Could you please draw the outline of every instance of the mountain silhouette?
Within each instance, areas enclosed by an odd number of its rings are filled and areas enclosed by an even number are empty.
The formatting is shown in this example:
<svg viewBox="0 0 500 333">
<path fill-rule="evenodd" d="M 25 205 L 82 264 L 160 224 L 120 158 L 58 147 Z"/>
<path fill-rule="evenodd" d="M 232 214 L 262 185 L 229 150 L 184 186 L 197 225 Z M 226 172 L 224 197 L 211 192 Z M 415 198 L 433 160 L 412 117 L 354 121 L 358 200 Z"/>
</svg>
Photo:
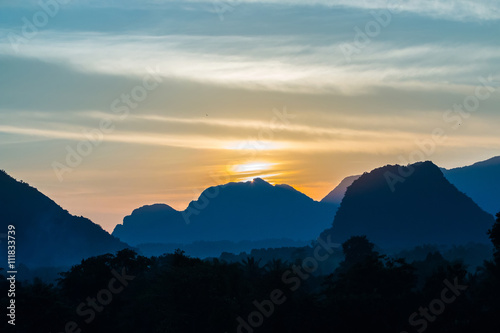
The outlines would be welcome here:
<svg viewBox="0 0 500 333">
<path fill-rule="evenodd" d="M 351 236 L 365 235 L 378 246 L 387 248 L 406 247 L 428 244 L 464 244 L 470 242 L 488 243 L 487 231 L 494 223 L 493 216 L 485 212 L 470 198 L 461 192 L 445 178 L 441 170 L 431 162 L 421 162 L 409 166 L 389 165 L 364 174 L 349 187 L 335 217 L 332 227 L 324 232 L 321 236 L 331 235 L 336 242 L 343 242 Z M 387 179 L 393 182 L 391 187 Z M 393 179 L 399 179 L 395 185 Z"/>
<path fill-rule="evenodd" d="M 326 196 L 320 201 L 322 202 L 329 203 L 333 203 L 339 205 L 340 205 L 347 189 L 353 182 L 361 177 L 361 175 L 357 175 L 353 176 L 350 176 L 343 179 L 340 184 L 336 187 Z"/>
<path fill-rule="evenodd" d="M 500 212 L 500 156 L 485 161 L 479 162 L 472 165 L 448 170 L 442 169 L 445 177 L 461 191 L 470 197 L 484 210 L 493 215 Z"/>
<path fill-rule="evenodd" d="M 64 266 L 76 264 L 84 258 L 124 249 L 129 246 L 109 234 L 98 225 L 83 217 L 77 217 L 70 214 L 45 195 L 26 183 L 17 181 L 4 171 L 0 169 L 0 233 L 7 233 L 8 225 L 15 225 L 16 255 L 16 261 L 32 267 L 45 266 Z M 6 247 L 2 245 L 1 249 L 3 258 L 7 258 Z M 4 242 L 8 239 L 2 238 L 0 241 Z"/>
<path fill-rule="evenodd" d="M 317 202 L 288 185 L 272 185 L 259 177 L 252 181 L 228 184 L 207 188 L 200 196 L 198 200 L 192 201 L 185 211 L 177 211 L 169 206 L 162 204 L 147 206 L 134 210 L 130 216 L 125 217 L 122 225 L 117 225 L 112 234 L 131 245 L 145 243 L 190 243 L 200 241 L 259 241 L 269 239 L 313 240 L 326 228 L 330 225 L 338 205 Z"/>
</svg>

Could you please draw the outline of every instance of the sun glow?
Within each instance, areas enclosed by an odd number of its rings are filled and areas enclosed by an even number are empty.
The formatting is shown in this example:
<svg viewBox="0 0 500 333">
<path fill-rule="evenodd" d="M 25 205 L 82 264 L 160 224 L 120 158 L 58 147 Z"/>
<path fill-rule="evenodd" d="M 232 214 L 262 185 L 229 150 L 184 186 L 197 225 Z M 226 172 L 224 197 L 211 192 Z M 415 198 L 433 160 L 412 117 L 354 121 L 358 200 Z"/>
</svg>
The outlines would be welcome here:
<svg viewBox="0 0 500 333">
<path fill-rule="evenodd" d="M 263 161 L 257 161 L 241 164 L 236 164 L 230 167 L 230 172 L 236 176 L 236 181 L 246 182 L 251 181 L 256 178 L 262 178 L 271 183 L 273 183 L 272 178 L 278 177 L 281 173 L 276 171 L 276 167 L 279 163 L 274 163 Z"/>
<path fill-rule="evenodd" d="M 274 165 L 273 163 L 263 162 L 251 162 L 253 163 L 248 163 L 244 164 L 236 165 L 233 166 L 233 172 L 238 173 L 251 173 L 259 171 L 268 170 Z"/>
<path fill-rule="evenodd" d="M 273 185 L 277 182 L 270 180 L 274 177 L 276 177 L 280 175 L 279 173 L 274 173 L 276 174 L 271 174 L 253 175 L 249 177 L 247 177 L 239 178 L 238 181 L 242 182 L 246 182 L 250 181 L 252 182 L 255 180 L 253 179 L 259 178 L 263 179 L 267 182 Z"/>
</svg>

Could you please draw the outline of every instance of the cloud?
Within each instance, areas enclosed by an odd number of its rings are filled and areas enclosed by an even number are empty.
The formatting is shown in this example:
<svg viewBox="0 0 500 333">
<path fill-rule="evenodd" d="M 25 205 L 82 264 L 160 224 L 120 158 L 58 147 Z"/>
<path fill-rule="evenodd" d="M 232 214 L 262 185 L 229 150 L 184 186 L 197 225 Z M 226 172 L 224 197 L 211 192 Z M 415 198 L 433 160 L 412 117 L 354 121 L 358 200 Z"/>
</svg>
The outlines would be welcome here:
<svg viewBox="0 0 500 333">
<path fill-rule="evenodd" d="M 200 131 L 188 127 L 183 129 L 181 133 L 164 133 L 151 127 L 143 131 L 117 130 L 103 136 L 103 142 L 162 147 L 166 146 L 202 150 L 240 150 L 244 147 L 258 151 L 304 152 L 361 153 L 387 153 L 415 148 L 418 141 L 429 139 L 432 128 L 427 132 L 397 131 L 399 130 L 382 131 L 375 129 L 368 130 L 330 127 L 310 126 L 299 124 L 290 124 L 284 127 L 270 137 L 259 137 L 259 128 L 269 129 L 267 124 L 250 120 L 246 121 L 226 119 L 205 120 L 199 119 L 182 119 L 169 117 L 145 116 L 138 118 L 156 122 L 160 121 L 167 122 L 189 124 L 202 124 L 220 127 L 228 127 L 228 131 L 218 130 L 216 135 L 209 135 L 205 128 Z M 67 140 L 75 142 L 88 141 L 88 136 L 83 132 L 88 132 L 93 129 L 57 124 L 51 126 L 33 127 L 6 125 L 0 125 L 0 133 L 8 133 L 23 137 Z M 446 134 L 453 134 L 440 147 L 481 147 L 500 148 L 497 137 L 486 132 L 480 136 L 475 133 L 465 133 L 457 134 L 450 131 Z M 240 139 L 245 132 L 255 134 L 245 140 Z"/>
<path fill-rule="evenodd" d="M 312 0 L 307 2 L 308 5 L 321 5 L 329 7 L 348 7 L 368 10 L 371 9 L 390 9 L 397 12 L 406 12 L 451 20 L 496 20 L 500 19 L 500 7 L 498 2 L 494 0 L 484 0 L 480 1 L 474 0 L 456 0 L 452 1 L 446 0 Z M 305 3 L 299 0 L 239 0 L 243 2 L 254 3 L 268 3 L 294 5 L 302 5 Z"/>
<path fill-rule="evenodd" d="M 211 138 L 202 136 L 188 135 L 176 136 L 165 134 L 152 134 L 144 132 L 138 133 L 132 133 L 113 133 L 104 135 L 105 142 L 113 142 L 135 144 L 143 145 L 162 146 L 179 147 L 195 149 L 220 149 L 225 142 L 216 138 Z M 0 132 L 27 136 L 78 141 L 89 141 L 88 137 L 81 133 L 84 131 L 70 131 L 47 129 L 10 126 L 0 125 Z"/>
<path fill-rule="evenodd" d="M 163 77 L 246 89 L 319 94 L 338 93 L 353 95 L 365 94 L 375 87 L 396 87 L 400 89 L 462 91 L 464 87 L 477 84 L 477 76 L 500 72 L 500 49 L 476 43 L 458 45 L 442 43 L 402 46 L 397 43 L 373 41 L 369 48 L 364 50 L 351 62 L 347 62 L 340 48 L 341 42 L 321 45 L 311 45 L 306 38 L 270 36 L 253 37 L 241 36 L 172 36 L 116 35 L 93 33 L 89 36 L 82 33 L 61 34 L 55 33 L 33 41 L 23 54 L 27 57 L 36 58 L 42 55 L 45 61 L 69 66 L 85 74 L 96 73 L 109 77 L 126 75 L 139 77 L 147 73 L 146 67 L 158 68 Z"/>
</svg>

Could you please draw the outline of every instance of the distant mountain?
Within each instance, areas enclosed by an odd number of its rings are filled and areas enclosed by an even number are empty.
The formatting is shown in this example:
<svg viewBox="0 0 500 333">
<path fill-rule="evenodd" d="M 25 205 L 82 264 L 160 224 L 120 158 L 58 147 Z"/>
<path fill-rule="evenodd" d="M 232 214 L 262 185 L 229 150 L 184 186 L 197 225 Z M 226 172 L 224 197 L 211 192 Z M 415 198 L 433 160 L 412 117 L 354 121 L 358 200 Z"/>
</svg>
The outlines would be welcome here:
<svg viewBox="0 0 500 333">
<path fill-rule="evenodd" d="M 16 261 L 32 267 L 45 266 L 60 266 L 76 264 L 84 258 L 120 250 L 129 246 L 105 231 L 98 225 L 83 217 L 78 217 L 71 215 L 46 196 L 27 184 L 16 180 L 3 171 L 0 171 L 0 233 L 7 233 L 8 225 L 15 225 L 16 253 Z M 6 238 L 0 238 L 0 252 L 6 262 Z"/>
<path fill-rule="evenodd" d="M 320 201 L 326 203 L 331 203 L 335 204 L 340 205 L 347 189 L 354 181 L 358 179 L 362 175 L 357 175 L 353 176 L 350 176 L 343 179 L 339 185 L 335 188 L 326 196 Z"/>
<path fill-rule="evenodd" d="M 446 179 L 440 169 L 431 162 L 424 162 L 411 165 L 414 171 L 408 178 L 401 178 L 392 191 L 387 180 L 388 175 L 400 177 L 401 166 L 389 165 L 364 174 L 349 187 L 334 219 L 333 226 L 321 235 L 325 238 L 329 233 L 336 242 L 342 242 L 354 235 L 367 235 L 370 240 L 379 246 L 384 248 L 407 247 L 426 244 L 464 244 L 470 242 L 488 243 L 486 232 L 494 223 L 493 216 L 485 212 L 471 199 L 461 192 Z"/>
<path fill-rule="evenodd" d="M 445 177 L 461 191 L 470 197 L 484 210 L 493 215 L 500 212 L 500 156 L 488 160 L 476 163 L 472 165 L 448 170 L 442 169 Z"/>
<path fill-rule="evenodd" d="M 257 178 L 250 182 L 232 183 L 208 188 L 201 194 L 199 199 L 190 203 L 186 211 L 177 211 L 167 205 L 159 204 L 144 207 L 134 210 L 132 214 L 124 218 L 123 225 L 116 225 L 113 235 L 132 245 L 143 243 L 191 243 L 199 241 L 228 241 L 232 242 L 286 239 L 297 241 L 307 241 L 316 239 L 320 232 L 330 225 L 338 206 L 333 204 L 317 202 L 288 185 L 272 185 L 261 179 Z"/>
</svg>

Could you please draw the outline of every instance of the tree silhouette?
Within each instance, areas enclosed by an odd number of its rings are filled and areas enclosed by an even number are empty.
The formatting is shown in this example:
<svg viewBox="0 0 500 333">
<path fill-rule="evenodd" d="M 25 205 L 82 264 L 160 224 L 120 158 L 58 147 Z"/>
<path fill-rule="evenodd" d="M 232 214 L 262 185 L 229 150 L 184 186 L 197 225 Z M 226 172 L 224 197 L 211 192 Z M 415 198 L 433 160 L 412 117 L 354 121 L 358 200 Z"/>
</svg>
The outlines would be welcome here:
<svg viewBox="0 0 500 333">
<path fill-rule="evenodd" d="M 494 255 L 495 261 L 497 265 L 500 265 L 500 213 L 499 213 L 495 215 L 497 218 L 495 223 L 491 229 L 488 232 L 489 237 L 492 242 L 495 249 Z"/>
<path fill-rule="evenodd" d="M 339 271 L 336 273 L 344 272 L 353 266 L 367 260 L 372 260 L 378 258 L 379 254 L 374 250 L 374 244 L 369 241 L 366 236 L 353 236 L 346 241 L 342 245 L 343 252 L 345 257 L 344 261 L 340 263 Z"/>
<path fill-rule="evenodd" d="M 473 274 L 467 273 L 464 264 L 446 261 L 439 252 L 431 253 L 423 260 L 409 264 L 403 260 L 381 255 L 374 250 L 374 245 L 364 235 L 350 238 L 343 246 L 345 258 L 338 269 L 326 276 L 316 272 L 308 272 L 307 277 L 299 278 L 298 270 L 306 271 L 299 261 L 289 264 L 279 258 L 261 265 L 254 257 L 248 257 L 239 263 L 229 263 L 219 259 L 202 259 L 186 256 L 182 250 L 156 257 L 146 258 L 131 250 L 89 258 L 62 274 L 58 285 L 53 285 L 37 280 L 16 284 L 20 319 L 16 324 L 17 332 L 62 332 L 69 321 L 75 321 L 83 332 L 101 333 L 118 331 L 123 332 L 238 332 L 239 318 L 248 322 L 249 318 L 255 322 L 261 312 L 262 322 L 251 330 L 256 333 L 284 332 L 289 333 L 318 332 L 346 333 L 370 331 L 379 332 L 415 332 L 415 328 L 409 326 L 409 316 L 442 296 L 445 279 L 469 286 L 452 304 L 446 304 L 446 310 L 427 326 L 426 333 L 466 333 L 474 331 L 485 333 L 498 333 L 498 314 L 500 310 L 500 281 L 499 266 L 494 261 L 486 262 L 481 270 Z M 87 324 L 75 311 L 76 307 L 105 288 L 113 277 L 112 271 L 123 268 L 135 277 L 123 291 L 113 296 L 113 301 L 96 314 L 95 320 Z M 281 290 L 286 301 L 270 308 L 270 292 Z M 498 221 L 489 233 L 498 253 Z M 300 287 L 292 291 L 290 283 L 283 281 L 283 276 L 299 281 Z M 0 297 L 0 306 L 7 307 L 9 300 L 4 292 Z M 9 282 L 0 275 L 0 287 L 7 291 Z M 8 327 L 5 321 L 0 326 L 2 333 Z M 239 331 L 250 332 L 248 326 Z"/>
</svg>

